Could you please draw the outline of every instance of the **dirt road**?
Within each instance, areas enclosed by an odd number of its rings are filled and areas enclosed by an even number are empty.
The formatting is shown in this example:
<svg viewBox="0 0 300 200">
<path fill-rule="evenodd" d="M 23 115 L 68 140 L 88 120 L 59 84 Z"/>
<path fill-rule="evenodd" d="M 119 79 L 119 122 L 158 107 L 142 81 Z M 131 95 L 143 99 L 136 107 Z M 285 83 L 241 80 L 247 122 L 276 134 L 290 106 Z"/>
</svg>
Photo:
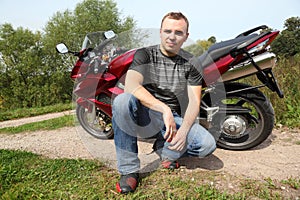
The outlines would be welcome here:
<svg viewBox="0 0 300 200">
<path fill-rule="evenodd" d="M 275 179 L 300 178 L 300 130 L 293 130 L 281 128 L 282 129 L 275 129 L 270 137 L 262 144 L 254 149 L 246 151 L 230 151 L 221 149 L 217 149 L 214 154 L 206 158 L 201 159 L 195 158 L 185 158 L 181 159 L 181 165 L 189 169 L 198 170 L 212 170 L 228 172 L 228 173 L 258 179 L 270 178 Z M 95 158 L 105 160 L 109 166 L 116 167 L 114 145 L 112 140 L 98 140 L 88 135 L 79 125 L 75 127 L 68 127 L 52 131 L 40 131 L 36 132 L 11 135 L 0 135 L 0 149 L 19 149 L 28 151 L 43 155 L 50 158 L 81 158 L 88 159 Z M 140 141 L 141 145 L 139 145 L 142 164 L 144 170 L 148 170 L 149 166 L 155 168 L 158 164 L 158 156 L 154 153 L 150 154 L 152 145 L 151 141 Z M 16 120 L 9 122 L 1 122 L 0 127 L 22 124 L 24 120 Z M 72 113 L 71 111 L 58 114 L 46 115 L 39 117 L 39 119 L 46 119 Z M 31 118 L 26 121 L 37 121 L 37 118 Z"/>
</svg>

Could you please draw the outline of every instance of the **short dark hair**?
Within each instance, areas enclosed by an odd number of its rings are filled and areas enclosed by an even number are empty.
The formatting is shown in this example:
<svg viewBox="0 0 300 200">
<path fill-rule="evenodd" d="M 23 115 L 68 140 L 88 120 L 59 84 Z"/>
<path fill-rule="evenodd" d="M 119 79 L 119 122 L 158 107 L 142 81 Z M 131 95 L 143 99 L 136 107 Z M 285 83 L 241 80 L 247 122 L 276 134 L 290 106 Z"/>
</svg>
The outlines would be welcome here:
<svg viewBox="0 0 300 200">
<path fill-rule="evenodd" d="M 168 18 L 177 20 L 184 19 L 187 25 L 187 31 L 188 33 L 189 26 L 189 22 L 186 16 L 184 15 L 180 12 L 170 12 L 166 14 L 162 19 L 161 24 L 161 28 L 162 26 L 162 25 L 165 19 Z"/>
</svg>

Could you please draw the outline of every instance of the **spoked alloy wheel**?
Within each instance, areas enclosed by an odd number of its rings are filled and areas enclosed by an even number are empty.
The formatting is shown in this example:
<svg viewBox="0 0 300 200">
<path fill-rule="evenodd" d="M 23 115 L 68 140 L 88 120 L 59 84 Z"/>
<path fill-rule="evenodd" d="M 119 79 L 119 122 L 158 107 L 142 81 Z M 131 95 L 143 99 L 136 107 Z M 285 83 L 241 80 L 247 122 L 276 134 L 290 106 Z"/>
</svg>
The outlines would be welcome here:
<svg viewBox="0 0 300 200">
<path fill-rule="evenodd" d="M 218 115 L 222 117 L 216 117 L 213 123 L 213 131 L 218 134 L 219 137 L 217 143 L 218 146 L 225 149 L 236 150 L 245 150 L 256 146 L 263 142 L 271 133 L 274 125 L 274 111 L 270 101 L 266 98 L 264 94 L 257 89 L 254 89 L 241 92 L 231 93 L 227 93 L 229 92 L 246 88 L 250 86 L 239 83 L 230 83 L 225 85 L 226 95 L 223 99 L 217 100 L 217 104 L 222 108 L 226 108 L 227 112 L 224 114 Z M 244 110 L 240 112 L 236 111 L 237 109 Z"/>
<path fill-rule="evenodd" d="M 94 107 L 91 110 L 93 111 L 88 111 L 90 110 L 80 105 L 77 105 L 76 111 L 77 117 L 81 126 L 90 134 L 95 137 L 99 139 L 109 139 L 113 138 L 113 131 L 111 123 L 111 118 L 101 111 Z"/>
</svg>

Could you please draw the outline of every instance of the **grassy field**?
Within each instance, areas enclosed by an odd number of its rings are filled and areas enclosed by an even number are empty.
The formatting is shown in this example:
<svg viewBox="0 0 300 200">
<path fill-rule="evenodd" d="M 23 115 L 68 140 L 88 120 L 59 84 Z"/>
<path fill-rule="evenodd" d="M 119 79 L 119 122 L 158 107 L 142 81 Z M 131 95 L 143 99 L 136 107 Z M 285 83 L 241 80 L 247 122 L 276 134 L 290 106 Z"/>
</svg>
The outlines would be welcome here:
<svg viewBox="0 0 300 200">
<path fill-rule="evenodd" d="M 135 193 L 124 196 L 115 192 L 115 184 L 119 178 L 118 171 L 105 166 L 98 160 L 51 159 L 27 152 L 7 150 L 0 150 L 0 199 L 254 199 L 294 199 L 295 195 L 300 193 L 300 179 L 292 177 L 286 180 L 274 180 L 270 178 L 263 180 L 256 180 L 233 176 L 223 172 L 205 171 L 196 171 L 185 169 L 171 171 L 160 169 L 152 173 L 142 175 L 141 184 Z M 74 126 L 74 116 L 65 116 L 62 117 L 9 128 L 0 129 L 0 134 L 21 134 L 26 131 L 49 130 L 57 129 L 66 126 Z"/>
<path fill-rule="evenodd" d="M 47 159 L 38 155 L 27 152 L 6 150 L 0 150 L 0 199 L 5 199 L 9 200 L 14 199 L 225 199 L 281 199 L 288 198 L 293 193 L 285 193 L 282 191 L 290 191 L 299 189 L 300 184 L 299 180 L 292 179 L 279 181 L 268 179 L 261 181 L 235 177 L 222 173 L 212 172 L 194 173 L 183 169 L 179 170 L 171 171 L 160 169 L 150 174 L 144 174 L 141 180 L 142 183 L 135 193 L 125 196 L 115 192 L 115 184 L 119 177 L 118 173 L 114 170 L 106 167 L 97 160 L 52 159 Z M 289 189 L 282 190 L 283 187 Z"/>
<path fill-rule="evenodd" d="M 39 108 L 21 108 L 13 110 L 6 110 L 4 111 L 0 109 L 0 122 L 3 121 L 9 120 L 22 118 L 36 116 L 49 113 L 67 111 L 65 110 L 70 110 L 74 107 L 73 106 L 70 102 L 69 104 L 58 104 L 50 106 L 47 106 Z"/>
<path fill-rule="evenodd" d="M 2 128 L 0 129 L 0 133 L 11 134 L 21 133 L 26 131 L 29 132 L 41 130 L 53 130 L 64 127 L 68 126 L 72 126 L 75 125 L 74 120 L 74 116 L 72 115 L 67 115 L 60 117 L 46 120 L 39 122 L 35 122 L 26 124 L 19 126 Z"/>
</svg>

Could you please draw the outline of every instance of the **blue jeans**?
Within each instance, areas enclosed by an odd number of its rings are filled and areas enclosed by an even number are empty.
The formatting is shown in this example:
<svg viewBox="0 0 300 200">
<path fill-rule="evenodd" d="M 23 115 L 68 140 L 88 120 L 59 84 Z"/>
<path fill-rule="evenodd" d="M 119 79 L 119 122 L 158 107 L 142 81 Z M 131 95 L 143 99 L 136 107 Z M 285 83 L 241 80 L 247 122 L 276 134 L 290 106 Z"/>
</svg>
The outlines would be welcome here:
<svg viewBox="0 0 300 200">
<path fill-rule="evenodd" d="M 157 135 L 158 133 L 164 135 L 165 129 L 162 114 L 156 111 L 150 109 L 144 106 L 132 95 L 128 93 L 123 93 L 114 99 L 112 110 L 113 113 L 112 124 L 114 132 L 114 139 L 116 150 L 117 160 L 117 164 L 119 172 L 124 175 L 131 173 L 138 172 L 140 168 L 140 162 L 138 155 L 137 137 L 144 138 L 148 138 Z M 184 153 L 193 156 L 204 157 L 212 153 L 216 148 L 216 143 L 214 138 L 207 130 L 197 123 L 194 123 L 189 132 L 187 138 L 187 144 L 185 149 L 181 151 L 176 151 L 168 149 L 169 143 L 165 142 L 162 151 L 161 159 L 167 159 L 171 161 L 174 161 L 180 158 Z M 178 129 L 184 119 L 174 112 L 174 118 Z"/>
</svg>

